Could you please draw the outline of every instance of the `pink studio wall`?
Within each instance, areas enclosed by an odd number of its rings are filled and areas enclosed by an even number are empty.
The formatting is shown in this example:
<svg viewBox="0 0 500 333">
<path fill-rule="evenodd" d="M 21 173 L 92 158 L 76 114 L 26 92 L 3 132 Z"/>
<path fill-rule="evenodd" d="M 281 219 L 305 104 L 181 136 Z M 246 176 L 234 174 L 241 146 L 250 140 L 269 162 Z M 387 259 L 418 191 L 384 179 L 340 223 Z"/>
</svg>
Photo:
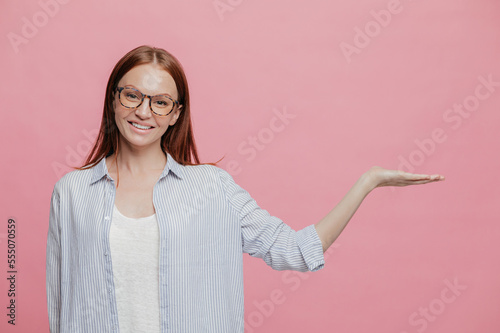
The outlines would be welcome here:
<svg viewBox="0 0 500 333">
<path fill-rule="evenodd" d="M 391 333 L 434 332 L 438 333 L 500 332 L 500 265 L 499 145 L 500 97 L 500 2 L 493 0 L 244 1 L 240 0 L 169 1 L 137 1 L 2 0 L 1 5 L 1 54 L 2 146 L 0 250 L 0 332 L 48 332 L 45 292 L 45 253 L 50 197 L 55 181 L 85 158 L 100 123 L 105 85 L 114 63 L 124 54 L 141 43 L 166 48 L 179 58 L 186 70 L 191 89 L 195 134 L 203 162 L 215 161 L 226 155 L 220 165 L 266 209 L 297 230 L 318 221 L 341 199 L 358 177 L 372 165 L 421 173 L 441 173 L 447 177 L 446 182 L 415 187 L 377 189 L 369 195 L 344 232 L 328 252 L 325 269 L 314 273 L 274 271 L 261 260 L 245 255 L 245 319 L 248 333 L 294 332 Z M 9 217 L 16 223 L 16 326 L 7 324 L 8 298 L 7 235 Z"/>
</svg>

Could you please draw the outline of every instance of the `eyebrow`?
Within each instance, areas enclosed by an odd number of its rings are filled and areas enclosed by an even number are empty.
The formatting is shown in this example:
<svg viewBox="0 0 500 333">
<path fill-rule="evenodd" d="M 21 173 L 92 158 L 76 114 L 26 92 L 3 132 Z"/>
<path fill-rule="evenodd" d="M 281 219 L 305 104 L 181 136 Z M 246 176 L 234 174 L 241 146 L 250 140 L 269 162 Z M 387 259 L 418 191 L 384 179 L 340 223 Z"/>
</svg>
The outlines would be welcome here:
<svg viewBox="0 0 500 333">
<path fill-rule="evenodd" d="M 131 87 L 137 90 L 143 94 L 144 95 L 145 95 L 142 91 L 133 85 L 131 84 L 126 84 L 128 85 L 124 85 L 124 87 Z M 177 100 L 173 98 L 170 94 L 166 93 L 159 93 L 161 94 L 156 94 L 151 96 L 165 95 L 168 96 L 173 99 L 175 100 Z"/>
</svg>

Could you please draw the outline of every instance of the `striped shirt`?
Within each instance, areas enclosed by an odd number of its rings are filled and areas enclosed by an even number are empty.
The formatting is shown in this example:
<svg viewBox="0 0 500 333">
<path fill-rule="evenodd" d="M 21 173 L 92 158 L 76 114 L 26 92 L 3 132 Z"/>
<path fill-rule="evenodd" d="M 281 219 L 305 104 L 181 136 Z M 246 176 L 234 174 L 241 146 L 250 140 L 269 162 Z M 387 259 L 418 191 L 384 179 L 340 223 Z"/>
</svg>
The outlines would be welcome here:
<svg viewBox="0 0 500 333">
<path fill-rule="evenodd" d="M 218 167 L 210 165 L 182 166 L 167 153 L 167 163 L 153 190 L 153 201 L 159 229 L 159 297 L 161 333 L 244 333 L 243 252 L 262 259 L 275 270 L 316 271 L 324 267 L 324 257 L 321 242 L 313 224 L 297 231 L 259 207 L 256 202 L 246 191 L 236 184 L 229 173 Z M 109 236 L 116 189 L 103 158 L 96 166 L 86 170 L 77 170 L 67 173 L 55 184 L 51 199 L 46 258 L 46 282 L 49 323 L 51 333 L 89 333 L 119 332 L 119 327 Z"/>
</svg>

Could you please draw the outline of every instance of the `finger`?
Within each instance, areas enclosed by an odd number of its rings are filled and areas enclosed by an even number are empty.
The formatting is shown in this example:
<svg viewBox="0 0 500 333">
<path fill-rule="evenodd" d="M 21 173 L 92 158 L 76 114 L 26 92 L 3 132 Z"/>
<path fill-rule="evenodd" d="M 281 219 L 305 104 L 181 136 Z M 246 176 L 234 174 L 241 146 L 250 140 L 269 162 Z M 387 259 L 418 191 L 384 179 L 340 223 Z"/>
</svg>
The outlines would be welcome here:
<svg viewBox="0 0 500 333">
<path fill-rule="evenodd" d="M 422 174 L 407 174 L 409 175 L 408 179 L 417 180 L 423 180 L 427 179 L 432 180 L 444 180 L 444 176 L 437 174 L 432 175 Z"/>
<path fill-rule="evenodd" d="M 430 175 L 422 174 L 408 174 L 406 178 L 410 180 L 418 180 L 431 179 L 431 177 Z"/>
<path fill-rule="evenodd" d="M 429 176 L 429 179 L 433 181 L 438 181 L 446 179 L 444 177 L 444 176 L 437 174 Z"/>
<path fill-rule="evenodd" d="M 437 179 L 430 179 L 416 180 L 406 183 L 408 185 L 412 185 L 425 184 L 440 181 L 441 179 L 439 178 Z"/>
</svg>

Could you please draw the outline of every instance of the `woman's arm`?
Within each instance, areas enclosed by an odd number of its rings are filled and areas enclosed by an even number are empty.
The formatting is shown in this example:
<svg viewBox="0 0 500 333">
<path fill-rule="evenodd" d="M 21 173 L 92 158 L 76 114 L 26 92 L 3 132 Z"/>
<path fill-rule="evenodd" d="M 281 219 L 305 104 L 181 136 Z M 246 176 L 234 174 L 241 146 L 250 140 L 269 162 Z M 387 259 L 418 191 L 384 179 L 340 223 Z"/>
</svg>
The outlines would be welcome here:
<svg viewBox="0 0 500 333">
<path fill-rule="evenodd" d="M 316 230 L 323 246 L 323 252 L 325 252 L 341 233 L 364 199 L 374 188 L 385 186 L 403 186 L 429 183 L 444 180 L 444 177 L 440 175 L 413 174 L 398 170 L 389 170 L 378 167 L 373 167 L 362 175 L 339 203 L 322 219 L 315 225 Z"/>
<path fill-rule="evenodd" d="M 49 323 L 49 328 L 51 333 L 60 333 L 60 318 L 61 296 L 60 292 L 61 288 L 60 272 L 61 268 L 60 243 L 60 199 L 56 184 L 53 191 L 50 205 L 49 226 L 47 236 L 46 259 L 46 282 L 47 304 Z"/>
</svg>

